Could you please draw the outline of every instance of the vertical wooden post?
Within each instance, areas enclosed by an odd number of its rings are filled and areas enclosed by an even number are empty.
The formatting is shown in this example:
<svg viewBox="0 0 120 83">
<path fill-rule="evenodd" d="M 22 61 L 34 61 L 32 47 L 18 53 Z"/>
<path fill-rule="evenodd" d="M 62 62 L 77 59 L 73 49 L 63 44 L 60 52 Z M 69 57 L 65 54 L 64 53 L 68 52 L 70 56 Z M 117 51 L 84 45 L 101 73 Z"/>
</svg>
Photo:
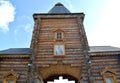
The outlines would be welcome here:
<svg viewBox="0 0 120 83">
<path fill-rule="evenodd" d="M 37 65 L 33 62 L 35 62 L 35 58 L 36 54 L 37 46 L 36 47 L 38 40 L 37 39 L 39 34 L 40 22 L 40 18 L 34 18 L 35 23 L 34 26 L 34 30 L 31 43 L 31 48 L 32 54 L 30 58 L 30 61 L 28 65 L 28 72 L 27 79 L 27 83 L 33 83 L 35 80 L 36 73 L 34 73 L 39 71 L 34 69 L 37 69 L 35 68 L 36 66 Z"/>
<path fill-rule="evenodd" d="M 78 26 L 80 31 L 80 35 L 82 44 L 82 49 L 85 61 L 84 63 L 86 63 L 86 67 L 87 71 L 85 71 L 89 74 L 88 75 L 87 77 L 88 77 L 87 81 L 88 79 L 88 83 L 94 83 L 93 75 L 92 74 L 91 69 L 91 65 L 90 61 L 91 61 L 88 53 L 89 49 L 89 47 L 86 35 L 84 28 L 83 22 L 84 18 L 84 14 L 82 15 L 77 17 L 78 21 L 77 19 L 78 22 Z M 81 80 L 85 81 L 82 79 L 84 79 L 84 75 L 82 72 L 82 76 L 83 76 Z M 83 83 L 84 83 L 84 82 L 83 81 Z"/>
</svg>

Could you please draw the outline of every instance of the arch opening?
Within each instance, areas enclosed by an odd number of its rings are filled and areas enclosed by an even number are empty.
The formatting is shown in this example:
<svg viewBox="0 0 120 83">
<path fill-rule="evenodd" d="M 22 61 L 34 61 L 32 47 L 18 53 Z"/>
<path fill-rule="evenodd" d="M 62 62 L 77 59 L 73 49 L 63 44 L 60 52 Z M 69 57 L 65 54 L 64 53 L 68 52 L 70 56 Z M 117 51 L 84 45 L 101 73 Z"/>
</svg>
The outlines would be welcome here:
<svg viewBox="0 0 120 83">
<path fill-rule="evenodd" d="M 78 79 L 75 78 L 75 77 L 68 75 L 51 75 L 53 76 L 49 76 L 46 80 L 45 78 L 44 83 L 78 83 Z"/>
</svg>

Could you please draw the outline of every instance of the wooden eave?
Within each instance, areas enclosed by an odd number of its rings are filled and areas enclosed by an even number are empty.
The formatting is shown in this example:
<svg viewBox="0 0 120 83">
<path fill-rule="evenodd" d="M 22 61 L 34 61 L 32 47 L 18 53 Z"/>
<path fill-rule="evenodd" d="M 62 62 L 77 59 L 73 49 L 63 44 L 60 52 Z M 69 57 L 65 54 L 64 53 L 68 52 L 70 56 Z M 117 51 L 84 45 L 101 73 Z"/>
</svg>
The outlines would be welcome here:
<svg viewBox="0 0 120 83">
<path fill-rule="evenodd" d="M 34 21 L 35 20 L 39 18 L 75 18 L 80 16 L 83 20 L 85 16 L 85 14 L 83 13 L 67 13 L 63 14 L 65 13 L 59 14 L 60 13 L 55 14 L 54 12 L 54 14 L 42 13 L 37 13 L 33 14 Z"/>
<path fill-rule="evenodd" d="M 29 58 L 31 54 L 0 54 L 0 58 L 14 58 L 12 57 L 17 58 Z"/>
</svg>

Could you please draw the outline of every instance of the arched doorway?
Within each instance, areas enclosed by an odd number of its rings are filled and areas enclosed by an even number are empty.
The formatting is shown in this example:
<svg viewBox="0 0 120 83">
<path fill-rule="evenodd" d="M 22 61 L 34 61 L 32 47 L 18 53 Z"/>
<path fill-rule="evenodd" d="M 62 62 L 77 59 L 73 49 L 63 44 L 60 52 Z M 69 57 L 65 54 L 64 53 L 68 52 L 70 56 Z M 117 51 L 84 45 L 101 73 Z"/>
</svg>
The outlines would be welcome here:
<svg viewBox="0 0 120 83">
<path fill-rule="evenodd" d="M 74 83 L 78 83 L 78 81 L 80 81 L 82 71 L 81 70 L 81 66 L 79 67 L 72 67 L 71 64 L 63 64 L 62 61 L 59 61 L 56 65 L 52 65 L 48 67 L 40 68 L 39 73 L 40 73 L 40 77 L 43 79 L 44 83 L 47 83 L 47 81 L 52 81 L 53 83 L 55 79 L 59 79 L 59 76 L 62 76 L 64 80 L 65 79 L 68 79 L 69 81 L 73 80 L 76 82 Z"/>
<path fill-rule="evenodd" d="M 72 76 L 65 74 L 63 75 L 54 75 L 50 76 L 44 80 L 44 83 L 62 83 L 60 82 L 65 83 L 78 83 L 78 79 Z"/>
</svg>

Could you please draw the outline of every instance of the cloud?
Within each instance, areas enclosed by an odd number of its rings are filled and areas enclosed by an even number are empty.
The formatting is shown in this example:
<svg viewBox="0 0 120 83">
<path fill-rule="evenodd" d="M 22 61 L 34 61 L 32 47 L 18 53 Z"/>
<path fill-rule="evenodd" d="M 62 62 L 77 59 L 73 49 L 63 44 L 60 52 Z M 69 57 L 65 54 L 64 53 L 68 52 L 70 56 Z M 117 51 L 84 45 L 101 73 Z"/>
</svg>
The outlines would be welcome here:
<svg viewBox="0 0 120 83">
<path fill-rule="evenodd" d="M 17 27 L 23 28 L 21 29 L 28 33 L 31 33 L 33 29 L 33 22 L 32 17 L 30 17 L 26 15 L 22 15 L 18 17 L 17 16 L 17 21 L 20 23 Z M 23 20 L 24 20 L 24 21 L 23 22 Z"/>
<path fill-rule="evenodd" d="M 25 29 L 23 29 L 27 32 L 30 32 L 31 33 L 33 29 L 32 26 L 33 25 L 29 23 L 25 25 Z"/>
<path fill-rule="evenodd" d="M 16 28 L 14 30 L 14 35 L 15 41 L 19 41 L 19 40 L 21 37 L 21 35 L 24 35 L 20 33 L 24 33 L 25 36 L 29 35 L 30 38 L 31 36 L 30 37 L 31 34 L 33 29 L 33 25 L 30 23 L 25 23 L 27 24 L 22 24 L 18 26 L 16 26 Z"/>
<path fill-rule="evenodd" d="M 119 39 L 120 33 L 120 22 L 119 24 L 120 20 L 120 4 L 119 6 L 120 1 L 118 0 L 110 0 L 106 5 L 106 6 L 103 10 L 103 11 L 100 16 L 97 17 L 99 17 L 96 25 L 95 26 L 96 29 L 94 30 L 90 37 L 90 44 L 93 45 L 108 45 L 120 47 L 120 37 Z"/>
<path fill-rule="evenodd" d="M 31 33 L 33 29 L 33 25 L 30 23 L 25 23 L 27 24 L 22 24 L 18 26 L 14 29 L 14 33 L 16 36 L 22 32 L 29 33 Z"/>
<path fill-rule="evenodd" d="M 9 27 L 8 27 L 10 22 L 13 22 L 15 17 L 15 7 L 8 1 L 4 0 L 0 0 L 0 31 L 5 32 L 9 31 Z"/>
</svg>

